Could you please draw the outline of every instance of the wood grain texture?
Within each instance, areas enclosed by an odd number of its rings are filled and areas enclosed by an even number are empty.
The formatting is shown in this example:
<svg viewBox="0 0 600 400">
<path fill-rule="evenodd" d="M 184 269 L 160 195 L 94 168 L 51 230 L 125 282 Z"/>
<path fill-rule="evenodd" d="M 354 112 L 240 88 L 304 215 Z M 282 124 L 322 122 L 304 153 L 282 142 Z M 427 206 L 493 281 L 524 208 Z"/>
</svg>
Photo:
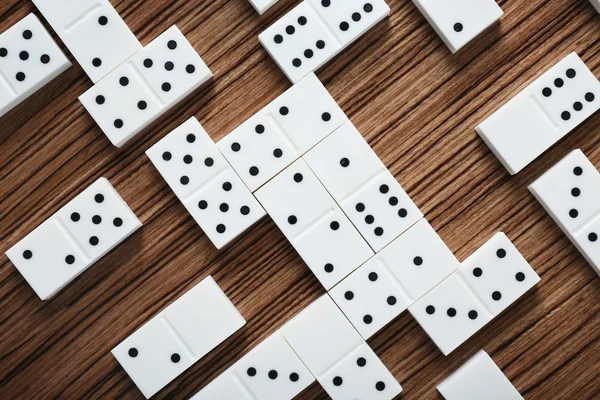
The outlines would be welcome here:
<svg viewBox="0 0 600 400">
<path fill-rule="evenodd" d="M 111 145 L 76 98 L 92 85 L 77 64 L 0 120 L 0 398 L 5 399 L 142 399 L 141 395 L 109 351 L 151 317 L 211 273 L 248 322 L 245 327 L 160 392 L 155 398 L 187 399 L 325 291 L 271 220 L 266 217 L 224 250 L 217 252 L 145 156 L 144 151 L 193 114 L 217 141 L 289 87 L 289 83 L 258 42 L 257 35 L 299 2 L 282 0 L 261 18 L 246 0 L 110 0 L 144 45 L 176 23 L 215 74 L 215 80 L 199 89 L 119 150 Z M 408 313 L 404 313 L 368 342 L 404 387 L 403 399 L 439 399 L 434 387 L 478 350 L 484 348 L 527 399 L 600 399 L 600 279 L 525 187 L 573 148 L 580 148 L 600 167 L 600 114 L 594 116 L 514 178 L 509 175 L 476 134 L 473 128 L 542 72 L 570 52 L 576 51 L 596 75 L 600 77 L 600 17 L 586 0 L 499 0 L 505 14 L 501 22 L 454 56 L 449 52 L 410 0 L 389 0 L 392 15 L 318 72 L 324 84 L 461 261 L 500 229 L 509 236 L 542 278 L 541 284 L 448 357 L 444 357 Z M 48 302 L 41 302 L 3 253 L 101 175 L 109 179 L 145 226 Z M 0 1 L 0 30 L 4 30 L 35 9 L 29 0 Z M 326 399 L 323 391 L 316 383 L 301 395 L 300 399 Z"/>
</svg>

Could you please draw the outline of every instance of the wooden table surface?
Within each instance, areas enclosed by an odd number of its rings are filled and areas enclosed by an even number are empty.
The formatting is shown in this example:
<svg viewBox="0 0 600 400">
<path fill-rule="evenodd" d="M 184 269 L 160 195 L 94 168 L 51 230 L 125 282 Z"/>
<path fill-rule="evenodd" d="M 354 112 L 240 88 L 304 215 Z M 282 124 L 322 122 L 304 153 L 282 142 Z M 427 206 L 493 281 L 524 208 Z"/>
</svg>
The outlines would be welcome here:
<svg viewBox="0 0 600 400">
<path fill-rule="evenodd" d="M 111 0 L 114 6 L 144 45 L 176 23 L 215 74 L 215 79 L 191 95 L 119 150 L 112 146 L 76 98 L 92 84 L 77 64 L 0 120 L 0 399 L 63 398 L 139 399 L 143 397 L 109 351 L 150 318 L 208 275 L 212 275 L 247 320 L 247 325 L 160 392 L 155 398 L 187 399 L 325 291 L 269 217 L 263 219 L 223 251 L 217 251 L 185 210 L 143 152 L 193 114 L 217 141 L 291 85 L 260 45 L 256 36 L 299 2 L 282 0 L 261 18 L 246 0 Z M 542 283 L 446 358 L 406 311 L 368 342 L 404 387 L 403 399 L 437 399 L 436 385 L 481 348 L 486 350 L 526 399 L 600 399 L 600 279 L 527 190 L 528 184 L 574 148 L 581 148 L 600 168 L 600 114 L 596 114 L 518 175 L 511 177 L 475 133 L 475 126 L 542 72 L 572 51 L 576 51 L 596 75 L 600 77 L 600 17 L 586 0 L 499 0 L 505 14 L 500 23 L 453 56 L 409 0 L 389 0 L 391 16 L 319 71 L 317 75 L 461 261 L 499 230 L 506 232 L 542 278 Z M 3 253 L 100 176 L 109 179 L 145 226 L 49 301 L 40 300 Z M 5 30 L 36 8 L 29 0 L 0 1 L 0 30 Z M 299 398 L 325 399 L 325 392 L 315 383 Z"/>
</svg>

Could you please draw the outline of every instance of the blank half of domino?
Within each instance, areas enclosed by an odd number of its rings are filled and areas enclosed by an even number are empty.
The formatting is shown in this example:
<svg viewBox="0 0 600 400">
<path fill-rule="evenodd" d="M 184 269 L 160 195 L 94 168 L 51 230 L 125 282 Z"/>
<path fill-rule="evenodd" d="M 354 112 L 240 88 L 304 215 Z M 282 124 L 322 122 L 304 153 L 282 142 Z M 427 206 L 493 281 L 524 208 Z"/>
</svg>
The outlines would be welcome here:
<svg viewBox="0 0 600 400">
<path fill-rule="evenodd" d="M 537 79 L 478 126 L 476 130 L 488 146 L 512 175 L 516 174 L 586 119 L 596 112 L 600 106 L 600 83 L 576 53 L 571 53 Z"/>
<path fill-rule="evenodd" d="M 600 173 L 581 150 L 574 150 L 545 173 L 528 187 L 531 192 L 598 273 L 600 274 L 600 178 Z"/>
<path fill-rule="evenodd" d="M 29 14 L 0 35 L 0 117 L 9 111 L 52 80 L 71 66 L 70 62 L 35 15 Z"/>
<path fill-rule="evenodd" d="M 114 146 L 120 147 L 130 139 L 202 84 L 212 77 L 212 73 L 182 33 L 176 26 L 172 26 L 126 62 L 110 73 L 78 98 Z"/>
<path fill-rule="evenodd" d="M 471 358 L 464 364 L 436 387 L 445 400 L 487 399 L 485 400 L 523 400 L 523 398 L 508 379 L 485 351 L 481 350 Z"/>
<path fill-rule="evenodd" d="M 6 252 L 7 256 L 42 300 L 50 298 L 65 286 L 129 236 L 140 227 L 141 223 L 108 181 L 101 178 L 77 196 L 27 236 Z"/>
<path fill-rule="evenodd" d="M 196 362 L 245 325 L 244 319 L 213 279 L 209 276 L 199 283 L 136 331 L 111 351 L 114 356 L 147 399 L 151 397 Z"/>
<path fill-rule="evenodd" d="M 425 17 L 452 52 L 455 53 L 500 19 L 504 13 L 494 0 L 413 0 L 413 2 Z"/>
<path fill-rule="evenodd" d="M 108 0 L 34 0 L 34 3 L 70 51 L 93 82 L 97 82 L 127 60 L 143 47 Z"/>
<path fill-rule="evenodd" d="M 259 35 L 259 40 L 293 84 L 311 72 L 315 71 L 356 40 L 389 14 L 390 9 L 384 0 L 305 0 Z"/>
</svg>

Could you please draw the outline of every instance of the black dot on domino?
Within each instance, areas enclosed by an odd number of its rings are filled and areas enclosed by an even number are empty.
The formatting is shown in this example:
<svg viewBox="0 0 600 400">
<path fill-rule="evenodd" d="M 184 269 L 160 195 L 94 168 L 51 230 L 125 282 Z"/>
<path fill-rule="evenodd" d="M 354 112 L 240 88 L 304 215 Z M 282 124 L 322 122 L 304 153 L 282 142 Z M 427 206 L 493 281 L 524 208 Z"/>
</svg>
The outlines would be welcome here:
<svg viewBox="0 0 600 400">
<path fill-rule="evenodd" d="M 19 54 L 19 58 L 23 61 L 25 61 L 29 59 L 29 53 L 26 51 L 21 51 Z"/>
<path fill-rule="evenodd" d="M 577 218 L 579 214 L 578 211 L 579 210 L 573 209 L 572 208 L 569 212 L 569 216 L 572 218 Z"/>
<path fill-rule="evenodd" d="M 255 368 L 253 367 L 249 367 L 246 372 L 248 376 L 252 377 L 256 376 L 257 372 Z"/>
<path fill-rule="evenodd" d="M 135 348 L 130 348 L 128 351 L 128 355 L 132 358 L 133 358 L 137 357 L 139 353 L 137 349 Z"/>
<path fill-rule="evenodd" d="M 325 272 L 329 273 L 333 272 L 334 268 L 333 264 L 329 263 L 328 263 L 326 264 L 325 264 L 324 268 Z"/>
<path fill-rule="evenodd" d="M 380 392 L 385 390 L 385 383 L 381 381 L 378 381 L 375 386 L 376 390 Z"/>
<path fill-rule="evenodd" d="M 22 82 L 26 79 L 26 75 L 22 72 L 18 72 L 15 77 L 17 81 Z"/>
<path fill-rule="evenodd" d="M 435 307 L 430 305 L 429 304 L 426 308 L 426 313 L 430 315 L 433 315 L 435 312 Z"/>
<path fill-rule="evenodd" d="M 169 40 L 167 44 L 167 47 L 171 50 L 175 50 L 177 47 L 177 42 L 174 40 Z"/>
<path fill-rule="evenodd" d="M 23 258 L 27 260 L 31 259 L 33 256 L 33 255 L 32 251 L 28 250 L 25 250 L 23 253 Z"/>
<path fill-rule="evenodd" d="M 245 216 L 249 214 L 250 212 L 250 208 L 247 206 L 242 206 L 240 209 L 240 213 Z"/>
<path fill-rule="evenodd" d="M 583 173 L 583 169 L 580 167 L 578 166 L 573 169 L 573 174 L 577 176 L 581 176 Z"/>
<path fill-rule="evenodd" d="M 73 212 L 70 217 L 72 222 L 77 222 L 79 221 L 81 217 L 79 213 L 75 212 Z"/>
<path fill-rule="evenodd" d="M 464 27 L 462 23 L 455 23 L 453 27 L 455 32 L 459 33 L 463 31 Z"/>
<path fill-rule="evenodd" d="M 338 386 L 338 387 L 342 385 L 343 383 L 343 379 L 341 377 L 337 376 L 333 378 L 333 382 L 334 386 Z"/>
<path fill-rule="evenodd" d="M 225 233 L 226 229 L 225 225 L 223 224 L 218 224 L 216 229 L 218 233 L 222 234 Z"/>
<path fill-rule="evenodd" d="M 299 375 L 297 373 L 293 372 L 294 373 L 291 373 L 289 377 L 290 381 L 295 382 L 297 382 L 299 379 Z"/>
<path fill-rule="evenodd" d="M 451 307 L 447 309 L 447 315 L 452 318 L 456 316 L 457 314 L 457 312 L 455 308 Z"/>
<path fill-rule="evenodd" d="M 368 325 L 372 323 L 373 321 L 373 317 L 370 315 L 368 314 L 363 317 L 363 322 Z"/>
<path fill-rule="evenodd" d="M 497 291 L 494 291 L 492 294 L 492 299 L 495 301 L 500 301 L 502 297 L 502 296 L 501 292 Z"/>
<path fill-rule="evenodd" d="M 93 66 L 96 67 L 100 67 L 102 64 L 102 60 L 100 58 L 96 57 L 97 58 L 93 58 L 92 63 Z"/>
<path fill-rule="evenodd" d="M 179 363 L 179 362 L 181 359 L 180 355 L 177 353 L 173 353 L 170 358 L 173 363 Z"/>
<path fill-rule="evenodd" d="M 395 296 L 389 296 L 387 299 L 387 304 L 391 306 L 394 306 L 397 302 L 397 300 Z"/>
<path fill-rule="evenodd" d="M 418 256 L 413 259 L 413 263 L 417 266 L 421 266 L 423 263 L 423 258 L 419 256 Z"/>
<path fill-rule="evenodd" d="M 351 291 L 346 291 L 344 295 L 344 296 L 346 300 L 350 301 L 354 299 L 354 293 Z"/>
<path fill-rule="evenodd" d="M 8 52 L 6 48 L 2 47 L 1 49 L 0 47 L 0 57 L 4 57 L 3 58 L 7 56 L 8 54 Z"/>
<path fill-rule="evenodd" d="M 588 235 L 588 240 L 591 242 L 596 242 L 598 240 L 598 236 L 597 233 L 593 232 L 589 234 Z"/>
<path fill-rule="evenodd" d="M 474 320 L 478 318 L 478 312 L 474 310 L 470 310 L 472 311 L 469 311 L 468 316 L 471 320 Z"/>
<path fill-rule="evenodd" d="M 571 190 L 571 193 L 574 198 L 575 197 L 579 197 L 581 193 L 581 190 L 578 188 L 576 187 Z"/>
<path fill-rule="evenodd" d="M 97 246 L 99 244 L 99 240 L 98 237 L 94 236 L 93 236 L 89 238 L 89 244 L 93 246 Z"/>
<path fill-rule="evenodd" d="M 74 264 L 75 260 L 75 257 L 72 255 L 67 255 L 65 258 L 65 260 L 66 264 L 70 265 Z"/>
<path fill-rule="evenodd" d="M 370 272 L 368 276 L 369 281 L 374 282 L 376 282 L 378 279 L 378 274 L 375 272 Z"/>
<path fill-rule="evenodd" d="M 116 227 L 121 227 L 123 224 L 123 220 L 120 218 L 118 217 L 113 219 L 113 225 Z"/>
<path fill-rule="evenodd" d="M 268 377 L 272 380 L 273 380 L 277 379 L 278 375 L 278 372 L 275 370 L 270 370 L 268 373 Z"/>
<path fill-rule="evenodd" d="M 31 30 L 24 30 L 23 33 L 23 38 L 27 40 L 30 40 L 33 36 L 33 32 L 32 34 Z"/>
<path fill-rule="evenodd" d="M 476 277 L 481 277 L 483 273 L 482 269 L 478 267 L 475 267 L 473 271 L 473 275 Z"/>
<path fill-rule="evenodd" d="M 232 184 L 229 182 L 224 182 L 222 186 L 222 189 L 227 192 L 231 191 L 232 189 Z"/>
<path fill-rule="evenodd" d="M 126 77 L 121 77 L 119 80 L 120 85 L 124 87 L 128 86 L 129 82 L 129 79 Z"/>
<path fill-rule="evenodd" d="M 523 272 L 519 272 L 515 275 L 515 279 L 519 282 L 523 282 L 525 279 L 525 274 Z"/>
<path fill-rule="evenodd" d="M 96 203 L 100 204 L 104 202 L 104 195 L 103 195 L 100 193 L 99 193 L 95 195 L 94 199 Z"/>
<path fill-rule="evenodd" d="M 496 253 L 497 257 L 501 259 L 505 258 L 507 254 L 505 250 L 501 248 L 499 249 L 498 249 Z"/>
</svg>

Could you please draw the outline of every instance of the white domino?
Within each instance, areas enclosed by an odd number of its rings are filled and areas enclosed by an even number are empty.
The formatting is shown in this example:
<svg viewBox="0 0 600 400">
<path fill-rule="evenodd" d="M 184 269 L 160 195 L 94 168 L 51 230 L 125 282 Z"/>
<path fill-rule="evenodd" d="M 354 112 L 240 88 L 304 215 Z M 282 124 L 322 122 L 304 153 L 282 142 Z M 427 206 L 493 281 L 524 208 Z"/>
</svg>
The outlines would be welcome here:
<svg viewBox="0 0 600 400">
<path fill-rule="evenodd" d="M 347 117 L 316 76 L 311 73 L 293 86 L 259 112 L 217 143 L 218 147 L 248 187 L 253 192 L 318 143 L 347 121 Z"/>
<path fill-rule="evenodd" d="M 422 13 L 450 50 L 455 53 L 500 19 L 503 14 L 501 8 L 497 5 L 496 0 L 413 0 L 413 2 Z"/>
<path fill-rule="evenodd" d="M 5 114 L 71 66 L 69 61 L 34 14 L 30 14 L 0 35 L 0 117 Z"/>
<path fill-rule="evenodd" d="M 465 400 L 469 399 L 504 400 L 523 400 L 523 398 L 486 352 L 481 350 L 440 384 L 437 389 L 446 400 Z"/>
<path fill-rule="evenodd" d="M 101 178 L 85 190 L 13 247 L 6 252 L 7 256 L 42 300 L 48 299 L 56 293 L 139 228 L 141 223 L 106 179 Z"/>
<path fill-rule="evenodd" d="M 276 332 L 241 359 L 191 399 L 196 400 L 236 400 L 240 399 L 265 400 L 291 400 L 316 380 L 280 333 Z"/>
<path fill-rule="evenodd" d="M 323 65 L 370 29 L 389 14 L 389 6 L 382 0 L 305 0 L 269 28 L 259 35 L 259 40 L 289 79 L 294 83 Z"/>
<path fill-rule="evenodd" d="M 255 193 L 256 196 L 267 212 L 298 252 L 325 288 L 329 289 L 361 265 L 374 254 L 356 229 L 340 209 L 304 161 L 300 159 L 294 163 Z"/>
<path fill-rule="evenodd" d="M 574 150 L 530 185 L 529 189 L 593 267 L 600 275 L 600 249 L 598 237 L 600 233 L 600 184 L 600 173 L 584 154 L 579 150 Z"/>
<path fill-rule="evenodd" d="M 599 13 L 600 13 L 600 0 L 590 0 L 590 2 Z"/>
<path fill-rule="evenodd" d="M 365 340 L 369 338 L 405 310 L 412 304 L 459 268 L 459 262 L 434 230 L 424 218 L 328 292 Z"/>
<path fill-rule="evenodd" d="M 539 282 L 540 278 L 506 236 L 502 233 L 498 233 L 462 263 L 458 271 L 445 280 L 412 305 L 408 309 L 445 356 L 449 354 L 478 331 L 493 318 L 498 315 Z"/>
<path fill-rule="evenodd" d="M 215 144 L 196 118 L 192 117 L 165 137 L 146 152 L 151 161 L 199 225 L 217 248 L 223 247 L 265 215 L 265 211 L 236 174 L 218 150 Z"/>
<path fill-rule="evenodd" d="M 281 330 L 282 335 L 311 372 L 327 392 L 332 399 L 360 398 L 378 400 L 391 400 L 402 391 L 401 386 L 354 329 L 329 296 L 325 295 L 315 301 L 285 325 Z"/>
<path fill-rule="evenodd" d="M 414 203 L 376 155 L 351 122 L 347 122 L 311 150 L 303 158 L 373 249 L 377 252 L 417 222 L 423 215 Z"/>
<path fill-rule="evenodd" d="M 142 46 L 108 0 L 34 0 L 34 3 L 62 40 L 89 77 L 95 83 L 115 69 L 140 50 Z"/>
<path fill-rule="evenodd" d="M 482 138 L 510 173 L 516 174 L 568 133 L 598 110 L 600 106 L 600 83 L 576 53 L 572 53 L 551 68 L 478 126 L 476 130 Z"/>
<path fill-rule="evenodd" d="M 245 320 L 211 277 L 207 277 L 148 322 L 112 350 L 114 356 L 146 398 L 150 398 L 184 371 L 245 325 Z"/>
<path fill-rule="evenodd" d="M 249 0 L 250 2 L 259 14 L 261 15 L 267 10 L 275 4 L 279 0 Z"/>
<path fill-rule="evenodd" d="M 172 26 L 126 62 L 105 77 L 81 96 L 80 100 L 93 118 L 114 145 L 119 147 L 129 140 L 198 87 L 212 77 L 211 72 L 191 45 L 176 26 Z"/>
</svg>

